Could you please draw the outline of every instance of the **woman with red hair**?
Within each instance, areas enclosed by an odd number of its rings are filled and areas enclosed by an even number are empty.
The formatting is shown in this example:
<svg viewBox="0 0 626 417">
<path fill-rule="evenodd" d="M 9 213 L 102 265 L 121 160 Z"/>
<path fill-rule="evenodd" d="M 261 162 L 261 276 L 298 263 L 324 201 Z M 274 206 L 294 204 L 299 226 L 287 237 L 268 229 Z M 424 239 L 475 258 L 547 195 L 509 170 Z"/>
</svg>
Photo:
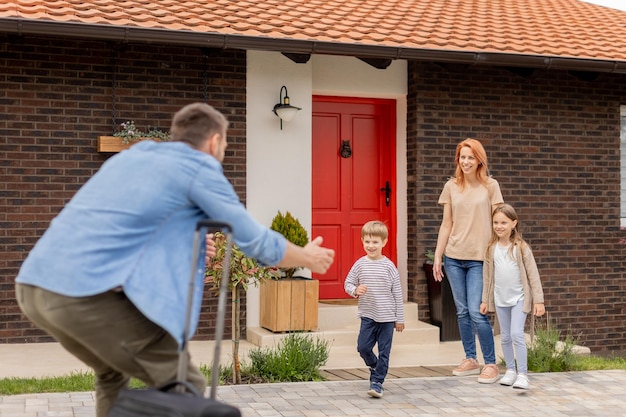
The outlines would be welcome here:
<svg viewBox="0 0 626 417">
<path fill-rule="evenodd" d="M 456 168 L 455 176 L 447 181 L 440 196 L 438 203 L 443 206 L 443 218 L 439 231 L 433 268 L 434 280 L 441 281 L 445 273 L 450 283 L 457 312 L 457 317 L 461 338 L 465 353 L 465 359 L 453 371 L 453 375 L 460 376 L 479 374 L 478 383 L 495 383 L 499 378 L 499 371 L 496 364 L 493 331 L 488 316 L 480 313 L 483 284 L 483 263 L 485 252 L 491 236 L 492 210 L 504 202 L 498 182 L 489 175 L 486 152 L 480 141 L 473 139 L 466 139 L 457 145 L 455 158 Z M 476 355 L 476 335 L 478 336 L 485 365 L 481 370 Z"/>
</svg>

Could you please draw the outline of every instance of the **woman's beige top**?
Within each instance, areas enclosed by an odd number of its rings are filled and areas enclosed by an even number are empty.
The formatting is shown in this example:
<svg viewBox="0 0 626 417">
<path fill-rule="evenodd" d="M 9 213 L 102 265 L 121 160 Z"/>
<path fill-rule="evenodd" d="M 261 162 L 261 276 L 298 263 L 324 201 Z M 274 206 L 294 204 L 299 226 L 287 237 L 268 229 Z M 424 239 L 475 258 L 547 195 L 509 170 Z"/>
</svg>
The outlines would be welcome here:
<svg viewBox="0 0 626 417">
<path fill-rule="evenodd" d="M 489 178 L 486 186 L 481 184 L 474 186 L 466 185 L 465 189 L 461 192 L 454 179 L 448 180 L 443 189 L 438 202 L 441 205 L 450 204 L 452 215 L 452 227 L 444 253 L 447 257 L 460 260 L 473 260 L 482 261 L 492 233 L 492 207 L 504 202 L 498 182 L 494 178 Z"/>
</svg>

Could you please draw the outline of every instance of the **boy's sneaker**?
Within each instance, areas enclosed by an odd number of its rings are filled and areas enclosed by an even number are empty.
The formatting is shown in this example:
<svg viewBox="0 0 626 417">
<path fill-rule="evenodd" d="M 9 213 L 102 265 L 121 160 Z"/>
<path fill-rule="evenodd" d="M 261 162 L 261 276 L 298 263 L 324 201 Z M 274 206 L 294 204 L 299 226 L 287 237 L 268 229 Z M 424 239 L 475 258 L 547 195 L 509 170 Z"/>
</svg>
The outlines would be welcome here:
<svg viewBox="0 0 626 417">
<path fill-rule="evenodd" d="M 452 372 L 454 376 L 463 376 L 479 374 L 480 372 L 480 366 L 476 359 L 467 358 L 462 361 Z"/>
<path fill-rule="evenodd" d="M 502 385 L 509 386 L 513 385 L 517 377 L 517 375 L 516 371 L 508 368 L 505 374 L 500 380 L 500 384 Z"/>
<path fill-rule="evenodd" d="M 367 392 L 368 395 L 375 398 L 382 398 L 383 396 L 383 389 L 382 384 L 375 382 L 370 383 L 370 388 Z"/>
<path fill-rule="evenodd" d="M 522 389 L 526 390 L 530 389 L 530 386 L 529 381 L 527 376 L 523 374 L 519 374 L 521 375 L 518 375 L 515 382 L 512 387 L 516 389 Z"/>
<path fill-rule="evenodd" d="M 483 368 L 478 378 L 478 382 L 488 384 L 495 383 L 499 378 L 499 370 L 496 364 L 486 364 Z"/>
</svg>

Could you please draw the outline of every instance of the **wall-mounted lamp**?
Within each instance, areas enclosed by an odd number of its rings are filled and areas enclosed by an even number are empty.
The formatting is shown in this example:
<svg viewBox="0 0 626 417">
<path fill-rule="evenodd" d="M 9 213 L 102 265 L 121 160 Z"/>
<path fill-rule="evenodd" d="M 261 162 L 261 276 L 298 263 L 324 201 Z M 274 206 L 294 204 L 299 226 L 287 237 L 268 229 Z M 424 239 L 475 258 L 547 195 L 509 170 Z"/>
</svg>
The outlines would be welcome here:
<svg viewBox="0 0 626 417">
<path fill-rule="evenodd" d="M 279 93 L 279 103 L 274 106 L 273 111 L 280 120 L 280 127 L 282 131 L 282 122 L 284 121 L 289 122 L 294 118 L 296 114 L 301 108 L 290 105 L 288 93 L 286 86 L 282 86 Z M 283 89 L 284 91 L 284 97 L 283 94 Z"/>
</svg>

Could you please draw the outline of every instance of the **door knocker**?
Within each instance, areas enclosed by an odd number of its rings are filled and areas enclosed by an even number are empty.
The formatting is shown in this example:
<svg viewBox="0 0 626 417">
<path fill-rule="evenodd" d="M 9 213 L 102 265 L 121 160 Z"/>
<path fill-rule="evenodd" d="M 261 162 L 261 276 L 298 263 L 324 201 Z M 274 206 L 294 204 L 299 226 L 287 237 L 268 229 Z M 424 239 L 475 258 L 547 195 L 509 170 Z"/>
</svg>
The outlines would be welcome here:
<svg viewBox="0 0 626 417">
<path fill-rule="evenodd" d="M 350 158 L 352 154 L 352 150 L 351 149 L 349 140 L 344 140 L 341 145 L 340 154 L 342 158 Z"/>
</svg>

